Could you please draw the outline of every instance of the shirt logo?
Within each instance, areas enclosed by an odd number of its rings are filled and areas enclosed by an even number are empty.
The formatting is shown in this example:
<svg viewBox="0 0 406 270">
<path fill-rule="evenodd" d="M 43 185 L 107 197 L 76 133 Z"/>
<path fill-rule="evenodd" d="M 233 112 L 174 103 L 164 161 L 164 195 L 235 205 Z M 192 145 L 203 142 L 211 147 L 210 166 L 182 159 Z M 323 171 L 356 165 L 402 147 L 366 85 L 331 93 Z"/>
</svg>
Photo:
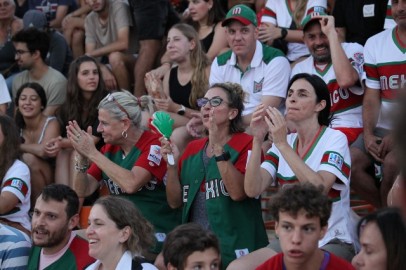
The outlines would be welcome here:
<svg viewBox="0 0 406 270">
<path fill-rule="evenodd" d="M 254 85 L 253 92 L 256 93 L 261 92 L 262 90 L 264 78 L 263 78 L 258 82 L 254 81 Z"/>
<path fill-rule="evenodd" d="M 328 163 L 333 165 L 337 167 L 337 168 L 341 170 L 344 162 L 343 163 L 343 158 L 338 154 L 334 153 L 330 153 L 328 159 Z"/>
<path fill-rule="evenodd" d="M 233 9 L 232 13 L 233 15 L 237 14 L 241 14 L 241 10 L 242 11 L 240 7 L 237 7 Z"/>
<path fill-rule="evenodd" d="M 11 186 L 16 188 L 20 191 L 22 191 L 23 186 L 23 182 L 19 179 L 13 179 L 11 183 Z"/>
<path fill-rule="evenodd" d="M 147 159 L 152 162 L 156 164 L 156 165 L 160 165 L 160 164 L 162 157 L 160 151 L 160 146 L 158 145 L 151 145 L 149 154 Z"/>
</svg>

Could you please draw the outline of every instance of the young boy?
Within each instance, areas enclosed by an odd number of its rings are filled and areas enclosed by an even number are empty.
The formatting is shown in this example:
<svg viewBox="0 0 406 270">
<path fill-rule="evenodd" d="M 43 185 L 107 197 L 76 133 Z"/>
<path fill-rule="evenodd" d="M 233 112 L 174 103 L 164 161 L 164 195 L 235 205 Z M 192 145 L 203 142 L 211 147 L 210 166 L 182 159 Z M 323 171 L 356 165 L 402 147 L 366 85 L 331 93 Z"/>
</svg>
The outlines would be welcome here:
<svg viewBox="0 0 406 270">
<path fill-rule="evenodd" d="M 200 225 L 193 223 L 187 223 L 177 227 L 168 234 L 163 245 L 163 251 L 164 263 L 168 270 L 190 270 L 194 269 L 209 270 L 219 270 L 221 265 L 219 242 L 216 236 L 212 232 L 204 230 Z"/>
<path fill-rule="evenodd" d="M 328 252 L 318 248 L 318 241 L 323 238 L 326 232 L 331 211 L 331 203 L 326 195 L 322 195 L 322 189 L 308 183 L 304 184 L 295 184 L 291 186 L 283 188 L 279 193 L 272 198 L 270 205 L 271 214 L 276 218 L 275 231 L 279 238 L 282 251 L 268 260 L 257 268 L 257 270 L 276 270 L 280 269 L 289 270 L 312 270 L 316 269 L 327 270 L 339 270 L 354 269 L 348 262 Z"/>
</svg>

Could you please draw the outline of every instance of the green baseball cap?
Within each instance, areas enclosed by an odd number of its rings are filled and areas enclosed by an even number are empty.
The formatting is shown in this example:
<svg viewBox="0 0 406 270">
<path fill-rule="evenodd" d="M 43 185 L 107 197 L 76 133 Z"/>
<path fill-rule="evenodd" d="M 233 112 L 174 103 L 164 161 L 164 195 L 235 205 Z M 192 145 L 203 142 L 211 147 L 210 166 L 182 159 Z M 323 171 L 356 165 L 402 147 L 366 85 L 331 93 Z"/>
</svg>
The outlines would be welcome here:
<svg viewBox="0 0 406 270">
<path fill-rule="evenodd" d="M 313 12 L 307 15 L 302 22 L 302 28 L 304 32 L 306 27 L 311 21 L 317 20 L 320 20 L 320 16 L 327 16 L 327 14 L 323 11 L 319 11 L 321 12 Z"/>
<path fill-rule="evenodd" d="M 231 8 L 228 12 L 225 19 L 222 23 L 222 26 L 225 26 L 229 24 L 232 20 L 236 20 L 245 25 L 253 24 L 256 28 L 257 26 L 257 18 L 255 13 L 252 9 L 245 5 L 241 4 L 240 4 Z"/>
</svg>

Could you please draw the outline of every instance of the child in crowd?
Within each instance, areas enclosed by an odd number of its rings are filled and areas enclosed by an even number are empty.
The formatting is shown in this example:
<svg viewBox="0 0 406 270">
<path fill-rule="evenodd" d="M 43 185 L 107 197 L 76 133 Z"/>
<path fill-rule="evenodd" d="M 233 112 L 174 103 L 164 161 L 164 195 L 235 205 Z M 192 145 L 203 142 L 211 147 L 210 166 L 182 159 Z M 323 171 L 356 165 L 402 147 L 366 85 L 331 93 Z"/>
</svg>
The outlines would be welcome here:
<svg viewBox="0 0 406 270">
<path fill-rule="evenodd" d="M 327 196 L 323 195 L 322 189 L 308 183 L 303 184 L 295 184 L 284 188 L 276 195 L 272 199 L 270 206 L 271 213 L 276 220 L 275 231 L 280 241 L 282 252 L 274 256 L 258 267 L 257 270 L 280 269 L 288 270 L 297 269 L 309 269 L 338 270 L 354 269 L 351 264 L 333 254 L 318 248 L 318 241 L 323 238 L 327 230 L 328 221 L 331 211 L 331 203 Z"/>
<path fill-rule="evenodd" d="M 164 263 L 168 270 L 206 269 L 216 270 L 220 269 L 220 264 L 221 264 L 219 243 L 217 237 L 211 232 L 203 229 L 199 224 L 193 223 L 188 223 L 176 227 L 173 231 L 168 234 L 163 246 L 163 251 Z"/>
</svg>

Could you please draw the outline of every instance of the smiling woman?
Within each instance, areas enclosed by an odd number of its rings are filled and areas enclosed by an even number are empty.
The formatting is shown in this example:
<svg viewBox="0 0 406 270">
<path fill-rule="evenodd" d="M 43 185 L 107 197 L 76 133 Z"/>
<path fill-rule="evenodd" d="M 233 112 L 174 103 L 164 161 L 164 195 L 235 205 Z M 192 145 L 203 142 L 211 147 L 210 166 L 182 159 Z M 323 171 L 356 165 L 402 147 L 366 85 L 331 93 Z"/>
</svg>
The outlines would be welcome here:
<svg viewBox="0 0 406 270">
<path fill-rule="evenodd" d="M 37 83 L 26 83 L 19 88 L 16 95 L 15 102 L 17 109 L 15 118 L 17 125 L 20 129 L 20 137 L 23 142 L 20 147 L 23 153 L 23 160 L 30 168 L 32 188 L 31 201 L 31 205 L 34 205 L 37 198 L 44 186 L 54 182 L 53 156 L 46 151 L 47 144 L 51 139 L 59 136 L 59 125 L 54 116 L 47 116 L 42 113 L 47 105 L 47 100 L 45 92 L 41 85 Z"/>
<path fill-rule="evenodd" d="M 107 187 L 110 194 L 125 197 L 136 205 L 149 222 L 154 225 L 157 243 L 152 252 L 157 254 L 160 250 L 166 233 L 173 229 L 180 221 L 179 212 L 170 208 L 166 200 L 164 177 L 166 173 L 166 164 L 159 152 L 160 150 L 158 135 L 143 129 L 141 125 L 142 111 L 150 101 L 147 97 L 137 98 L 127 91 L 111 93 L 100 102 L 98 108 L 98 115 L 99 123 L 97 130 L 101 135 L 105 144 L 99 151 L 94 144 L 90 129 L 86 132 L 82 130 L 76 121 L 70 121 L 67 130 L 68 139 L 78 154 L 75 156 L 74 186 L 80 197 L 88 196 L 98 189 L 102 180 Z M 89 169 L 90 162 L 92 163 Z"/>
<path fill-rule="evenodd" d="M 133 269 L 156 270 L 155 266 L 147 262 L 143 255 L 154 245 L 153 227 L 141 214 L 137 208 L 128 200 L 114 196 L 107 196 L 97 200 L 92 208 L 89 217 L 89 225 L 86 230 L 86 234 L 89 241 L 89 255 L 98 260 L 85 270 L 110 269 L 128 270 Z M 135 268 L 136 264 L 139 268 Z"/>
<path fill-rule="evenodd" d="M 267 238 L 262 218 L 260 202 L 259 198 L 247 198 L 244 189 L 244 177 L 248 157 L 252 143 L 252 137 L 245 133 L 242 121 L 245 93 L 239 84 L 231 83 L 219 83 L 211 86 L 203 98 L 199 101 L 201 114 L 204 126 L 207 130 L 207 137 L 190 142 L 181 156 L 177 147 L 165 140 L 161 139 L 163 157 L 167 158 L 167 153 L 173 153 L 175 160 L 175 165 L 168 165 L 167 184 L 167 196 L 170 207 L 179 208 L 183 206 L 183 223 L 192 222 L 198 223 L 205 229 L 211 230 L 218 236 L 221 247 L 221 259 L 223 264 L 221 269 L 225 269 L 231 261 L 239 257 L 266 245 Z"/>
</svg>

